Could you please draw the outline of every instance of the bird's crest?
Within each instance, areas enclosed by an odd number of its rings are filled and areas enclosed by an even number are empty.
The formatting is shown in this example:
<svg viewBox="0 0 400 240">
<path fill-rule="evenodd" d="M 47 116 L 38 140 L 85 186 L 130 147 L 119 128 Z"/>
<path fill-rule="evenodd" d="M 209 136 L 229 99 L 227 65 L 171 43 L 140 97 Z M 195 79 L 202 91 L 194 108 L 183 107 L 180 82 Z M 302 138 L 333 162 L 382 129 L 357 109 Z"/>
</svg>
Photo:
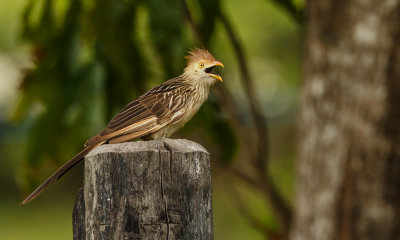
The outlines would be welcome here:
<svg viewBox="0 0 400 240">
<path fill-rule="evenodd" d="M 188 53 L 190 54 L 185 57 L 187 60 L 187 64 L 189 65 L 196 62 L 201 61 L 215 61 L 216 59 L 212 56 L 210 52 L 203 48 L 193 48 L 195 49 L 191 49 Z"/>
</svg>

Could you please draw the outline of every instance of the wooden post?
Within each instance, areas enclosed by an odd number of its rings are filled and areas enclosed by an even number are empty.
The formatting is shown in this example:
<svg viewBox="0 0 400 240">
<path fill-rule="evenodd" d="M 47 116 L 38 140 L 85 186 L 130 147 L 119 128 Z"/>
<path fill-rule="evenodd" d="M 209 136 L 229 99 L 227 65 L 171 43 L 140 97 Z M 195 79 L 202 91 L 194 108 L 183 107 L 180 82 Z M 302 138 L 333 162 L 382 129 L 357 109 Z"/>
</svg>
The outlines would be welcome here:
<svg viewBox="0 0 400 240">
<path fill-rule="evenodd" d="M 209 153 L 199 144 L 186 140 L 181 139 L 177 140 L 166 139 L 164 140 L 142 141 L 117 144 L 108 144 L 97 147 L 85 157 L 85 167 L 84 190 L 79 193 L 75 205 L 73 215 L 74 240 L 121 239 L 137 240 L 146 239 L 202 239 L 213 239 L 212 214 L 212 199 L 210 161 Z"/>
</svg>

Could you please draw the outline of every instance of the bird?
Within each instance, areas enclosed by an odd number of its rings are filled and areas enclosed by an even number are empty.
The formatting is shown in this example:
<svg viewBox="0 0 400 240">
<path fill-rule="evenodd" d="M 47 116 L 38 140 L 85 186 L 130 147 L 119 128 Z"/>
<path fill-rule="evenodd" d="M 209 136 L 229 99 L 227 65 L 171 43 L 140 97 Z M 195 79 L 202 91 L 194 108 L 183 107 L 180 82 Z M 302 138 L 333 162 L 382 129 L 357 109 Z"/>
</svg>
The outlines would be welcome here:
<svg viewBox="0 0 400 240">
<path fill-rule="evenodd" d="M 87 155 L 91 151 L 99 145 L 110 143 L 111 144 L 135 140 L 140 138 L 146 140 L 167 138 L 191 119 L 197 112 L 201 106 L 208 98 L 210 87 L 218 81 L 223 82 L 222 77 L 215 72 L 216 67 L 225 67 L 222 63 L 214 58 L 212 54 L 207 50 L 203 48 L 194 48 L 189 51 L 186 57 L 187 63 L 182 74 L 163 83 L 152 88 L 125 106 L 119 113 L 115 115 L 104 129 L 99 133 L 88 140 L 84 145 L 84 149 L 63 165 L 49 177 L 27 197 L 22 201 L 20 205 L 27 204 L 35 198 L 61 177 Z"/>
</svg>

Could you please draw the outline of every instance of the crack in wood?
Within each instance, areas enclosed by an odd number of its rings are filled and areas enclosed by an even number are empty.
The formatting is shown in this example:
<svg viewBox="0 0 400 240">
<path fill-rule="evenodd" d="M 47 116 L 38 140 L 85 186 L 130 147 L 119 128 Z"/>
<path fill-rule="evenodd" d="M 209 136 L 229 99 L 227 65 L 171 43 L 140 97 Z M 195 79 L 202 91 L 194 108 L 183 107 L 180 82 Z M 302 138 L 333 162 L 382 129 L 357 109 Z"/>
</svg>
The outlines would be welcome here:
<svg viewBox="0 0 400 240">
<path fill-rule="evenodd" d="M 173 151 L 171 147 L 168 143 L 164 141 L 163 143 L 164 147 L 167 151 L 169 151 L 170 156 L 169 157 L 169 176 L 171 179 L 172 173 L 172 163 L 173 165 L 172 157 Z"/>
<path fill-rule="evenodd" d="M 169 222 L 169 218 L 167 204 L 165 199 L 165 195 L 163 183 L 164 179 L 163 180 L 162 165 L 161 151 L 159 150 L 160 172 L 160 181 L 161 187 L 162 193 L 161 191 L 162 196 L 162 200 L 164 205 L 164 209 L 167 227 L 167 238 L 165 239 L 169 240 L 170 226 Z M 169 155 L 170 160 L 171 162 L 171 151 Z"/>
</svg>

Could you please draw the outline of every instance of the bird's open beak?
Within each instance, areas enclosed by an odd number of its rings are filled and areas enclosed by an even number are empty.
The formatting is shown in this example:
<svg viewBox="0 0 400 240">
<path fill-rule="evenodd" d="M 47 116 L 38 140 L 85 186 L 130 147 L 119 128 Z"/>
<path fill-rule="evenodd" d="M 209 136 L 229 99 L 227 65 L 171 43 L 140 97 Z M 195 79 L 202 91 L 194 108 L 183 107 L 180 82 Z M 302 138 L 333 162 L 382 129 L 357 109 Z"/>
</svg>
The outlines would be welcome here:
<svg viewBox="0 0 400 240">
<path fill-rule="evenodd" d="M 219 61 L 215 61 L 213 62 L 214 66 L 222 66 L 220 67 L 224 68 L 224 65 Z"/>
<path fill-rule="evenodd" d="M 223 68 L 224 68 L 224 65 L 219 61 L 213 61 L 213 66 L 219 66 Z M 212 74 L 212 76 L 221 82 L 223 82 L 223 81 L 222 77 L 217 74 Z"/>
</svg>

